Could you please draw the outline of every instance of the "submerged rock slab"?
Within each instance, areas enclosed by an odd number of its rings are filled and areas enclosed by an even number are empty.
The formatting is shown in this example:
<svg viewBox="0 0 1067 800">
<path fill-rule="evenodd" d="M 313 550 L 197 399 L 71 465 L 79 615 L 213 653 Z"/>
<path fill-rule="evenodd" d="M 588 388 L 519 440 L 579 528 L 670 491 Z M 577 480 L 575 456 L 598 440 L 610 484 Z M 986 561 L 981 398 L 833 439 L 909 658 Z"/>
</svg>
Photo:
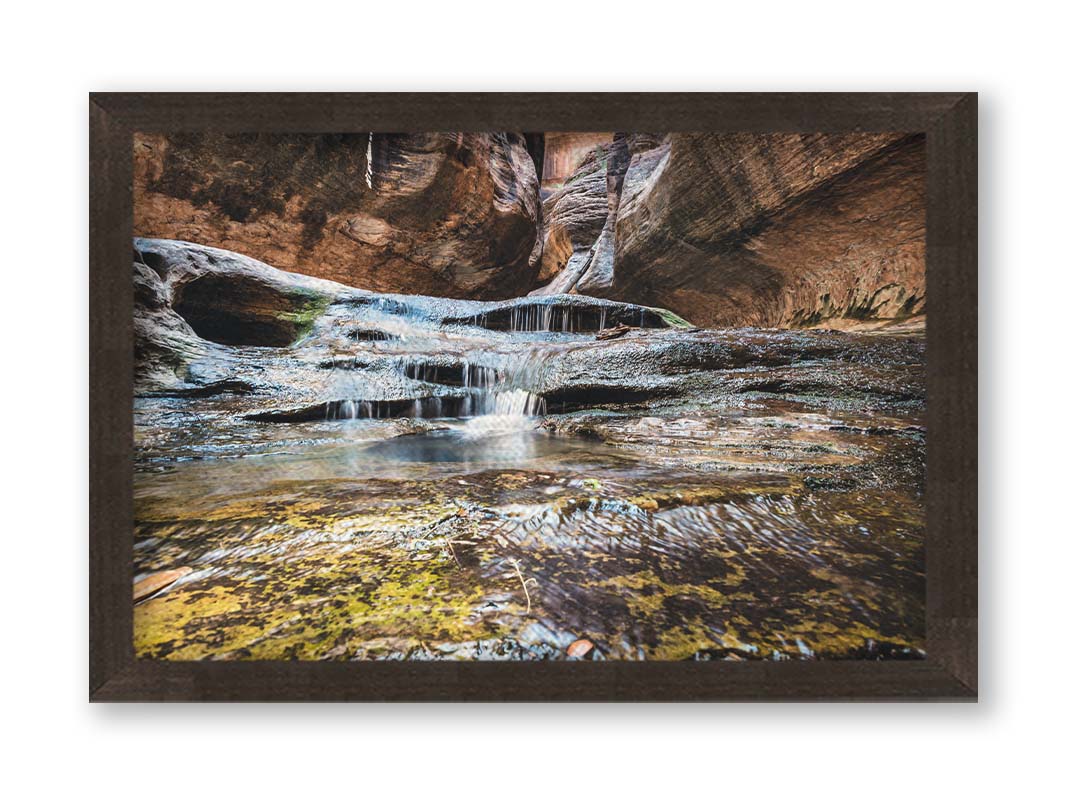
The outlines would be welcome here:
<svg viewBox="0 0 1067 800">
<path fill-rule="evenodd" d="M 391 465 L 379 456 L 336 449 L 330 472 L 307 472 L 325 469 L 321 450 L 289 463 L 186 463 L 173 474 L 148 475 L 139 480 L 137 569 L 161 570 L 180 557 L 195 567 L 182 585 L 136 607 L 135 648 L 141 657 L 176 659 L 562 659 L 576 637 L 591 640 L 602 657 L 617 659 L 919 657 L 922 649 L 922 507 L 907 481 L 826 490 L 809 487 L 804 473 L 696 472 L 680 468 L 651 470 L 604 445 L 588 445 L 562 453 L 526 456 L 510 467 L 415 460 Z M 865 445 L 853 438 L 851 457 L 864 461 Z M 345 464 L 361 464 L 366 472 L 346 473 Z"/>
</svg>

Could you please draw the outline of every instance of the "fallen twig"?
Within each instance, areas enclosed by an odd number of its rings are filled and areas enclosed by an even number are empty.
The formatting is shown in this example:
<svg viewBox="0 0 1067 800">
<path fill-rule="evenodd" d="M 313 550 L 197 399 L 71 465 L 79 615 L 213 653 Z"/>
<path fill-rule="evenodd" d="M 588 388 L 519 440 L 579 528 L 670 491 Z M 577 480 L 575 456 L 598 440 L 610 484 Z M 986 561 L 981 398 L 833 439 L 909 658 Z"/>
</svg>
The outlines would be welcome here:
<svg viewBox="0 0 1067 800">
<path fill-rule="evenodd" d="M 629 331 L 634 329 L 633 327 L 625 324 L 619 324 L 611 328 L 603 329 L 596 333 L 596 339 L 603 340 L 617 338 L 624 335 Z"/>
<path fill-rule="evenodd" d="M 526 599 L 526 615 L 530 614 L 531 610 L 531 599 L 527 587 L 527 583 L 521 572 L 519 563 L 516 558 L 511 558 L 510 560 L 515 569 L 517 575 L 521 583 Z"/>
</svg>

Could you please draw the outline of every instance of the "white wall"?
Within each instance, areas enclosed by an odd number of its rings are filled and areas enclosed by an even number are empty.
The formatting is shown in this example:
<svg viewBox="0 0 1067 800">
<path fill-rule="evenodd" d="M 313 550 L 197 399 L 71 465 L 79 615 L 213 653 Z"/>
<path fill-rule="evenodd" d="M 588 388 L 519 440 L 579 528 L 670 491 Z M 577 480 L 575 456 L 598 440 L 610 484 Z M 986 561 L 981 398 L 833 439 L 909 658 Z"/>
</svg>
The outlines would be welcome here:
<svg viewBox="0 0 1067 800">
<path fill-rule="evenodd" d="M 1065 672 L 1064 574 L 1064 336 L 1065 324 L 1063 18 L 1051 3 L 734 3 L 557 3 L 243 4 L 188 2 L 11 5 L 5 10 L 3 159 L 4 457 L 7 473 L 0 580 L 4 599 L 4 784 L 12 798 L 99 793 L 114 797 L 340 797 L 417 795 L 727 797 L 927 797 L 941 791 L 1043 797 L 1062 791 L 1063 699 L 1055 684 Z M 962 90 L 980 90 L 982 170 L 982 465 L 983 699 L 979 705 L 608 707 L 91 707 L 86 703 L 87 349 L 87 92 L 91 89 L 437 89 L 542 90 Z M 544 41 L 537 32 L 544 18 L 566 19 L 573 36 Z"/>
</svg>

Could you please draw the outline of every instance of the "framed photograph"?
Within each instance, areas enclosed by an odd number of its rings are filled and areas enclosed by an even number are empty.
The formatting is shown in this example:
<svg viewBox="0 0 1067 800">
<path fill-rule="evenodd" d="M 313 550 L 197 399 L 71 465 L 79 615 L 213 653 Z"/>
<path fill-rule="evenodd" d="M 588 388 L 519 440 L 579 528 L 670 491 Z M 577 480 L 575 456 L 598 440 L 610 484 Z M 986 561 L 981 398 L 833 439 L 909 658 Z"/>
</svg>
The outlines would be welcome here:
<svg viewBox="0 0 1067 800">
<path fill-rule="evenodd" d="M 977 698 L 977 95 L 963 94 L 105 94 L 90 95 L 90 697 L 94 700 L 560 700 L 593 701 L 971 699 Z"/>
</svg>

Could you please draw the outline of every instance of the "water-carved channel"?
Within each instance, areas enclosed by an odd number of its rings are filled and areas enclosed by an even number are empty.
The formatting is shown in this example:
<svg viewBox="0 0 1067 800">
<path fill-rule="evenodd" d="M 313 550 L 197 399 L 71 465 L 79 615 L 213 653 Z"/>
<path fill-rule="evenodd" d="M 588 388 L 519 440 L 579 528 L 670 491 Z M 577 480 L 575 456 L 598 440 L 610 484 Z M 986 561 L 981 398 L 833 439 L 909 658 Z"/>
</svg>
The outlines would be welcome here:
<svg viewBox="0 0 1067 800">
<path fill-rule="evenodd" d="M 270 326 L 255 318 L 269 297 L 264 288 L 251 309 L 230 309 L 224 325 L 212 322 L 212 302 L 226 292 L 185 294 L 186 302 L 157 312 L 145 342 L 172 358 L 174 373 L 142 380 L 137 406 L 137 576 L 179 575 L 135 606 L 137 653 L 169 659 L 232 658 L 564 658 L 577 640 L 592 643 L 582 657 L 615 659 L 906 658 L 922 656 L 924 404 L 922 334 L 696 329 L 666 311 L 569 295 L 487 303 L 352 292 L 319 297 L 302 288 Z"/>
</svg>

